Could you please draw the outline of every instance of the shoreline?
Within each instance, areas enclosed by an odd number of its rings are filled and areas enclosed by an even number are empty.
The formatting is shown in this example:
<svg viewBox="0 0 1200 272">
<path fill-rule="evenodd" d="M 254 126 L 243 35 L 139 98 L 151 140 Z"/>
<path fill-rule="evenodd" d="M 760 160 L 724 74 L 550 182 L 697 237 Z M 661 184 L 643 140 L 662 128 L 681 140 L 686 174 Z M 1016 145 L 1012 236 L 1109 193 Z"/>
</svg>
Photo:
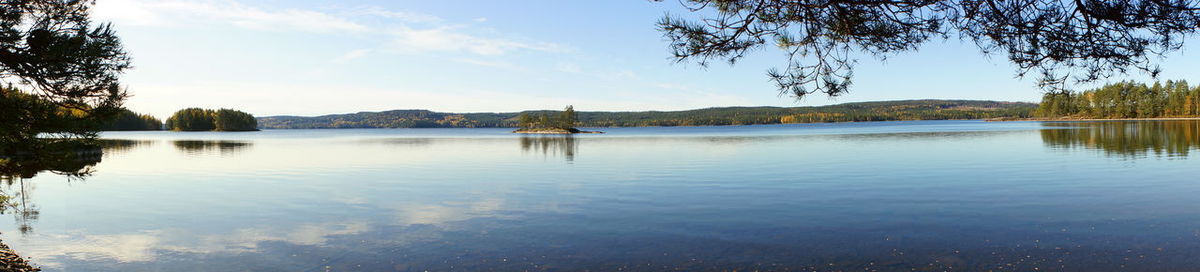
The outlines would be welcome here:
<svg viewBox="0 0 1200 272">
<path fill-rule="evenodd" d="M 1156 118 L 998 118 L 986 119 L 983 121 L 992 122 L 1028 121 L 1053 122 L 1083 122 L 1106 121 L 1181 121 L 1200 120 L 1200 117 L 1158 117 Z"/>
<path fill-rule="evenodd" d="M 851 123 L 868 123 L 891 122 L 939 121 L 989 121 L 1000 118 L 979 118 L 975 119 L 923 119 L 901 120 L 856 121 L 822 122 L 780 123 L 735 124 L 725 125 L 684 125 L 662 126 L 586 126 L 581 128 L 595 128 L 599 129 L 612 128 L 658 128 L 681 127 L 717 127 L 740 126 L 759 126 L 782 125 L 828 124 Z M 517 127 L 349 127 L 345 128 L 319 127 L 313 128 L 263 128 L 259 131 L 276 130 L 328 130 L 351 129 L 512 129 Z M 1019 120 L 1004 120 L 1007 121 L 1030 121 L 1023 118 Z"/>
<path fill-rule="evenodd" d="M 604 132 L 598 131 L 585 131 L 574 128 L 566 129 L 544 128 L 540 128 L 538 129 L 519 129 L 512 132 L 512 133 L 523 134 L 553 134 L 560 135 L 583 134 L 601 134 Z"/>
<path fill-rule="evenodd" d="M 24 258 L 16 253 L 4 243 L 0 240 L 0 271 L 26 272 L 41 271 L 41 269 L 33 266 Z"/>
</svg>

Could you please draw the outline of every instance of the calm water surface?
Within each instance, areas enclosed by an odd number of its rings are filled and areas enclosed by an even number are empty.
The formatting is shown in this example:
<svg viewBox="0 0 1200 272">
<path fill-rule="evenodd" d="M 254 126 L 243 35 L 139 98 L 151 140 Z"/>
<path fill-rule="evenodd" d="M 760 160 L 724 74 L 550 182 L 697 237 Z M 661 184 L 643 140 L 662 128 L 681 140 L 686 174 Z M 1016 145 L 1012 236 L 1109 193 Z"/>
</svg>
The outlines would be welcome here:
<svg viewBox="0 0 1200 272">
<path fill-rule="evenodd" d="M 1200 270 L 1200 154 L 1200 121 L 1063 123 L 951 121 L 924 121 L 766 126 L 601 129 L 608 134 L 567 137 L 522 137 L 499 129 L 280 130 L 246 133 L 105 132 L 108 148 L 90 176 L 74 178 L 47 171 L 0 187 L 3 194 L 11 197 L 0 220 L 3 241 L 48 271 L 311 271 L 722 270 L 726 269 L 850 271 L 967 270 Z"/>
</svg>

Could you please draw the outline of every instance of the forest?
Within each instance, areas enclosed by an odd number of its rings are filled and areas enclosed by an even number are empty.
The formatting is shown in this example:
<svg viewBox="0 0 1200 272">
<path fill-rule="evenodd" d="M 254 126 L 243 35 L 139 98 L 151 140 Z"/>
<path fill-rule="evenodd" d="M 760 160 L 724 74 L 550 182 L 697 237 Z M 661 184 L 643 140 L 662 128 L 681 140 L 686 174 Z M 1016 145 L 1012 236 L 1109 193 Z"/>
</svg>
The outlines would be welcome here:
<svg viewBox="0 0 1200 272">
<path fill-rule="evenodd" d="M 812 107 L 726 107 L 679 111 L 605 112 L 576 111 L 578 127 L 684 126 L 703 126 L 839 122 L 918 120 L 946 120 L 983 119 L 1003 117 L 1029 118 L 1038 105 L 1031 103 L 964 100 L 906 100 L 900 101 L 865 102 Z M 444 113 L 425 110 L 395 110 L 380 112 L 365 112 L 311 117 L 289 116 L 262 117 L 258 119 L 261 128 L 274 129 L 335 128 L 372 128 L 521 127 L 521 117 L 560 116 L 564 111 L 530 111 L 507 113 Z"/>
<path fill-rule="evenodd" d="M 187 108 L 175 112 L 166 122 L 167 129 L 175 131 L 254 131 L 258 130 L 258 124 L 256 119 L 250 114 L 240 111 L 229 109 L 222 109 L 216 110 L 197 108 Z"/>
<path fill-rule="evenodd" d="M 1035 113 L 1038 117 L 1063 118 L 1151 118 L 1174 117 L 1200 117 L 1200 86 L 1191 87 L 1186 81 L 1155 82 L 1151 85 L 1129 81 L 1120 82 L 1081 92 L 1058 92 L 1045 94 Z"/>
<path fill-rule="evenodd" d="M 139 114 L 123 108 L 111 121 L 106 122 L 100 126 L 100 131 L 134 131 L 157 130 L 162 130 L 163 124 L 161 120 L 149 115 Z"/>
</svg>

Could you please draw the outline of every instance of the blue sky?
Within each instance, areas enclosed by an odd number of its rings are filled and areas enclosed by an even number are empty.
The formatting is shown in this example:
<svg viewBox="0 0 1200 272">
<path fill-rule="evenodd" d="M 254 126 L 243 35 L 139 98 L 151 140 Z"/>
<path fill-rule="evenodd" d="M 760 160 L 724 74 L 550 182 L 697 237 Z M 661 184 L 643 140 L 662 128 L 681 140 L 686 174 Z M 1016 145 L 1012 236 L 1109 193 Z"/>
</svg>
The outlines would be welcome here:
<svg viewBox="0 0 1200 272">
<path fill-rule="evenodd" d="M 956 41 L 934 41 L 917 52 L 894 56 L 883 62 L 870 58 L 859 59 L 852 93 L 834 99 L 815 95 L 802 101 L 779 96 L 764 74 L 768 68 L 785 64 L 784 55 L 773 48 L 757 51 L 734 67 L 717 63 L 706 69 L 692 64 L 673 64 L 662 36 L 653 25 L 665 13 L 686 13 L 676 1 L 653 2 L 638 0 L 587 1 L 440 1 L 146 0 L 99 0 L 93 14 L 96 20 L 113 22 L 133 56 L 135 67 L 123 79 L 134 96 L 126 104 L 131 109 L 164 118 L 183 107 L 236 108 L 257 115 L 314 115 L 396 109 L 424 109 L 453 112 L 500 112 L 533 109 L 558 109 L 570 104 L 583 111 L 674 110 L 724 106 L 809 106 L 861 101 L 932 98 L 1037 101 L 1041 94 L 1030 79 L 1015 79 L 1012 66 L 1001 56 L 983 56 L 974 46 Z M 1199 60 L 1186 50 L 1168 56 L 1161 79 L 1200 79 L 1192 64 Z M 1145 76 L 1137 75 L 1113 80 L 1145 80 Z"/>
</svg>

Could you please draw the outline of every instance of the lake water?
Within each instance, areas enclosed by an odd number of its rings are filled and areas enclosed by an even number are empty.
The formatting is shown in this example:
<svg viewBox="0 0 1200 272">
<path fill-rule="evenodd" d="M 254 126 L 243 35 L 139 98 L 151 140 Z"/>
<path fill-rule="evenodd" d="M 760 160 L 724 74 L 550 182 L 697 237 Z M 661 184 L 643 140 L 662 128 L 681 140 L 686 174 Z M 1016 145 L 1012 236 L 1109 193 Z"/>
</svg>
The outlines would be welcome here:
<svg viewBox="0 0 1200 272">
<path fill-rule="evenodd" d="M 918 121 L 760 126 L 650 128 L 608 128 L 600 135 L 530 137 L 510 134 L 504 129 L 277 130 L 247 133 L 105 132 L 107 149 L 85 178 L 45 172 L 0 186 L 9 200 L 0 221 L 3 241 L 47 271 L 256 271 L 695 270 L 1043 270 L 1200 270 L 1200 146 L 1200 121 L 1059 123 L 955 121 Z"/>
</svg>

